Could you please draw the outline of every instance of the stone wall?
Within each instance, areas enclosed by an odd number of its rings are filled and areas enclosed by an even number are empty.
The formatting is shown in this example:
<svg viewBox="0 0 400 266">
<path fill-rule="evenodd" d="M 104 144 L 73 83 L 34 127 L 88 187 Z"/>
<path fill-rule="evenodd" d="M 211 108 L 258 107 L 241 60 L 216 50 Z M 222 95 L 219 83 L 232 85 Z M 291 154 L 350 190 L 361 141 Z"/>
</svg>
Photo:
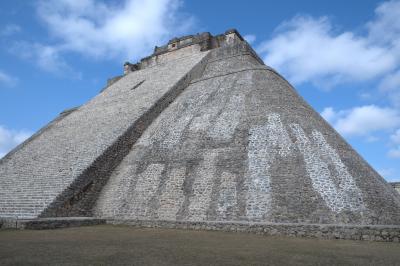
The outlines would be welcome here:
<svg viewBox="0 0 400 266">
<path fill-rule="evenodd" d="M 32 230 L 41 230 L 65 228 L 72 227 L 88 226 L 105 224 L 107 220 L 90 217 L 70 217 L 56 218 L 27 219 L 0 218 L 0 230 L 7 229 L 16 229 L 21 230 L 25 229 Z"/>
<path fill-rule="evenodd" d="M 394 242 L 400 242 L 400 228 L 395 226 L 366 226 L 354 225 L 332 224 L 317 224 L 291 223 L 258 223 L 219 221 L 220 222 L 206 221 L 173 221 L 161 220 L 157 221 L 151 220 L 108 220 L 106 223 L 116 225 L 129 225 L 141 228 L 163 228 L 174 229 L 197 230 L 223 231 L 230 232 L 251 233 L 263 235 L 276 236 L 302 237 L 307 238 L 330 239 L 360 240 L 369 241 Z"/>
</svg>

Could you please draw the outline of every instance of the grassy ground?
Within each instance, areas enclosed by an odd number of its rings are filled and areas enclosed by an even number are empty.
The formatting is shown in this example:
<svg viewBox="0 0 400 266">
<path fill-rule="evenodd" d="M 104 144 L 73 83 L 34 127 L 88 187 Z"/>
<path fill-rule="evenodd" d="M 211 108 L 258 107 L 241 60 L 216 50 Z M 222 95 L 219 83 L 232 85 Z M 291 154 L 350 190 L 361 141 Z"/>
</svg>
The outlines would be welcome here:
<svg viewBox="0 0 400 266">
<path fill-rule="evenodd" d="M 131 227 L 104 225 L 98 226 L 39 231 L 0 231 L 0 265 L 139 265 L 400 265 L 400 243 L 388 243 L 334 240 L 320 240 L 277 237 L 269 237 L 240 233 L 151 229 L 135 229 Z"/>
</svg>

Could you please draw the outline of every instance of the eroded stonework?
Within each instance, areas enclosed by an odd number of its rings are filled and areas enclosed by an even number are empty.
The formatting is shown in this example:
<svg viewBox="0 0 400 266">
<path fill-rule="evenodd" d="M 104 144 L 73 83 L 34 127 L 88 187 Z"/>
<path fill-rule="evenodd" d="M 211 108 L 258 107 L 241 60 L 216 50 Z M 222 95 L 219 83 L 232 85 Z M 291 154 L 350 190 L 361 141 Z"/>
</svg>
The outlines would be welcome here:
<svg viewBox="0 0 400 266">
<path fill-rule="evenodd" d="M 154 163 L 161 163 L 166 168 L 159 184 L 160 198 L 165 194 L 177 201 L 176 205 L 171 204 L 171 212 L 161 218 L 160 204 L 153 200 L 146 202 L 155 211 L 142 219 L 156 219 L 192 221 L 312 222 L 364 224 L 373 220 L 378 224 L 387 222 L 388 216 L 384 218 L 372 207 L 377 201 L 384 205 L 385 199 L 372 198 L 364 180 L 369 175 L 370 181 L 379 179 L 362 160 L 349 163 L 349 159 L 359 158 L 331 128 L 288 85 L 285 81 L 269 68 L 260 66 L 258 61 L 251 59 L 251 55 L 244 55 L 235 47 L 225 49 L 222 58 L 218 50 L 212 51 L 209 60 L 201 77 L 191 82 L 187 89 L 159 116 L 132 148 L 130 153 L 120 165 L 137 164 L 144 168 Z M 96 211 L 101 216 L 102 210 L 112 208 L 112 202 L 96 205 Z M 173 186 L 169 186 L 169 173 L 180 172 Z M 100 198 L 113 198 L 112 194 L 102 193 Z M 124 218 L 136 218 L 135 214 L 124 213 Z M 362 177 L 358 171 L 350 171 L 348 167 L 362 169 Z M 109 185 L 114 178 L 124 180 L 112 174 Z M 397 219 L 397 214 L 390 214 L 391 219 Z M 282 162 L 291 163 L 289 168 Z"/>
<path fill-rule="evenodd" d="M 247 174 L 245 178 L 246 190 L 246 215 L 251 220 L 260 220 L 268 214 L 268 210 L 271 206 L 271 199 L 270 174 L 269 170 L 271 166 L 276 160 L 278 155 L 283 156 L 287 155 L 290 151 L 291 147 L 291 142 L 288 135 L 281 122 L 278 114 L 273 113 L 268 115 L 268 122 L 266 125 L 258 126 L 251 128 L 249 132 L 248 163 Z"/>
<path fill-rule="evenodd" d="M 111 80 L 108 87 L 90 102 L 61 116 L 27 142 L 0 161 L 0 216 L 38 217 L 65 216 L 92 216 L 123 221 L 147 221 L 151 224 L 191 225 L 213 223 L 225 229 L 225 225 L 234 224 L 241 228 L 252 223 L 272 231 L 268 224 L 286 229 L 285 224 L 299 224 L 298 228 L 312 228 L 313 224 L 372 225 L 400 225 L 400 195 L 381 178 L 296 92 L 278 73 L 263 63 L 251 48 L 235 30 L 221 35 L 199 34 L 171 40 L 167 45 L 155 48 L 154 54 L 136 64 L 125 64 L 125 75 Z"/>
<path fill-rule="evenodd" d="M 168 176 L 164 190 L 163 190 L 159 200 L 158 218 L 162 220 L 176 220 L 176 216 L 178 212 L 181 208 L 184 201 L 184 196 L 183 185 L 185 180 L 186 170 L 185 168 L 174 168 Z"/>
<path fill-rule="evenodd" d="M 327 144 L 325 139 L 319 131 L 313 130 L 312 135 L 312 141 L 308 138 L 302 129 L 298 124 L 291 124 L 291 128 L 295 134 L 297 139 L 296 143 L 303 155 L 307 171 L 312 181 L 313 187 L 321 196 L 332 211 L 338 213 L 344 210 L 355 211 L 359 212 L 365 209 L 363 202 L 362 195 L 355 183 L 352 176 L 348 172 L 346 167 L 340 159 L 337 153 Z M 328 167 L 332 164 L 333 168 Z M 336 177 L 336 186 L 334 177 Z"/>
</svg>

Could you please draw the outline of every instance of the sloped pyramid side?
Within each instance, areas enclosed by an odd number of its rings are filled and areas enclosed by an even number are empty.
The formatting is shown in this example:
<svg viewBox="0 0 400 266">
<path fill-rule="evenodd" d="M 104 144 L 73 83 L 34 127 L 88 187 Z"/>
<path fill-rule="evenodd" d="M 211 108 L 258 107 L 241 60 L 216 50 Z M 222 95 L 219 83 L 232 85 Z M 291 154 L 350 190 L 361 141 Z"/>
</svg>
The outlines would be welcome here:
<svg viewBox="0 0 400 266">
<path fill-rule="evenodd" d="M 204 67 L 204 58 L 208 52 L 194 53 L 150 67 L 123 77 L 84 105 L 72 112 L 62 115 L 28 140 L 0 160 L 0 217 L 35 218 L 41 216 L 90 216 L 92 207 L 96 199 L 98 192 L 107 181 L 109 174 L 119 163 L 128 152 L 130 147 L 147 126 L 187 85 Z"/>
<path fill-rule="evenodd" d="M 112 174 L 109 181 L 100 194 L 95 210 L 96 216 L 122 219 L 197 221 L 232 221 L 306 223 L 383 224 L 400 224 L 400 197 L 295 91 L 282 77 L 273 70 L 263 65 L 253 56 L 252 51 L 244 42 L 232 46 L 211 50 L 206 68 L 200 79 L 192 81 L 182 94 L 155 120 L 133 146 L 129 153 Z"/>
</svg>

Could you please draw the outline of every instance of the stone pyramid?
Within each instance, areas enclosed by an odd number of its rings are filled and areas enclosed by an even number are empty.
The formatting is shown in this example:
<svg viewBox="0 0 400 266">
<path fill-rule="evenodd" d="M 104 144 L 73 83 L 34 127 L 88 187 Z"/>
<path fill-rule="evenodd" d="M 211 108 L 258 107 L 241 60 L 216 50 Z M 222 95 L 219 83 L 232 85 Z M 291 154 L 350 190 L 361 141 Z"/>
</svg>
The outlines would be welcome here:
<svg viewBox="0 0 400 266">
<path fill-rule="evenodd" d="M 117 220 L 253 223 L 400 225 L 400 195 L 359 156 L 328 123 L 302 99 L 288 82 L 273 69 L 265 65 L 249 45 L 236 30 L 230 30 L 223 34 L 215 36 L 205 33 L 172 39 L 167 45 L 155 48 L 154 53 L 136 64 L 126 63 L 124 75 L 109 80 L 108 86 L 89 102 L 77 108 L 65 111 L 53 121 L 11 152 L 0 161 L 0 217 L 17 217 L 22 218 L 90 216 Z"/>
</svg>

